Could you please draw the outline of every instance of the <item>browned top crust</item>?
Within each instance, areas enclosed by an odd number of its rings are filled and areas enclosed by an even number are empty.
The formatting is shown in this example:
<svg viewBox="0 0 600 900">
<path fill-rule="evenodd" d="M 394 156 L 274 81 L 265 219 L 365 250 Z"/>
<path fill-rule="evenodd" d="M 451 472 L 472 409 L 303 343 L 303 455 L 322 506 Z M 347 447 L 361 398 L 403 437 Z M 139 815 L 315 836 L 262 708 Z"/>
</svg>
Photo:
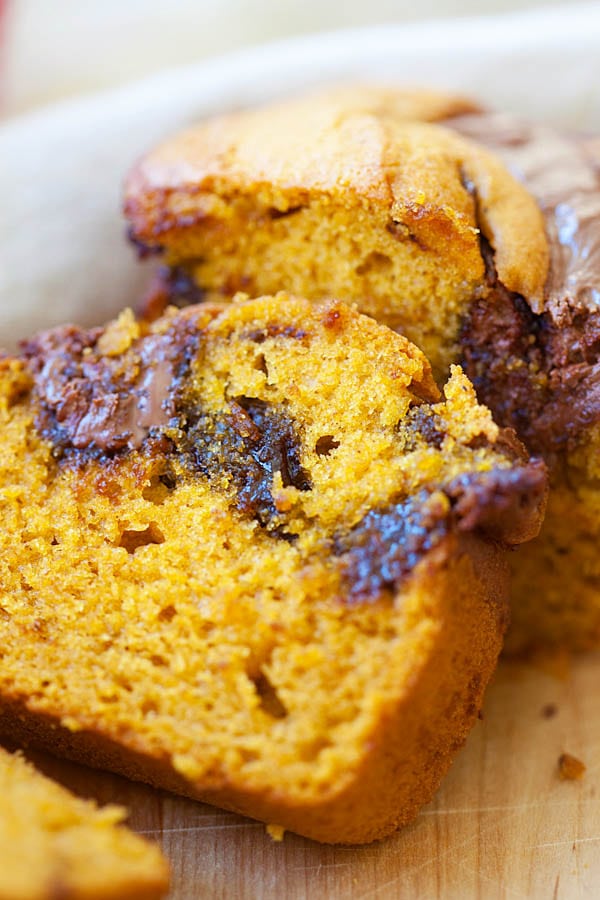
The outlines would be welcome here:
<svg viewBox="0 0 600 900">
<path fill-rule="evenodd" d="M 550 263 L 544 307 L 536 307 L 531 298 L 525 297 L 535 313 L 547 310 L 556 325 L 561 325 L 576 312 L 596 312 L 600 303 L 600 138 L 590 138 L 562 133 L 548 126 L 528 123 L 506 113 L 479 113 L 449 119 L 447 124 L 466 137 L 474 139 L 493 150 L 536 199 L 542 211 L 549 240 Z"/>
<path fill-rule="evenodd" d="M 210 202 L 202 197 L 212 193 L 232 197 L 241 191 L 250 192 L 283 211 L 305 203 L 311 194 L 335 197 L 352 191 L 361 203 L 380 204 L 430 247 L 453 240 L 469 274 L 480 264 L 478 234 L 480 228 L 494 248 L 499 276 L 508 289 L 520 293 L 541 305 L 549 255 L 540 214 L 530 195 L 508 173 L 498 158 L 436 122 L 475 109 L 471 102 L 434 93 L 362 87 L 324 92 L 279 104 L 211 119 L 163 143 L 141 160 L 127 180 L 125 208 L 133 239 L 148 248 L 159 247 L 170 235 L 194 226 L 211 213 Z M 476 198 L 477 216 L 473 217 L 473 194 Z"/>
</svg>

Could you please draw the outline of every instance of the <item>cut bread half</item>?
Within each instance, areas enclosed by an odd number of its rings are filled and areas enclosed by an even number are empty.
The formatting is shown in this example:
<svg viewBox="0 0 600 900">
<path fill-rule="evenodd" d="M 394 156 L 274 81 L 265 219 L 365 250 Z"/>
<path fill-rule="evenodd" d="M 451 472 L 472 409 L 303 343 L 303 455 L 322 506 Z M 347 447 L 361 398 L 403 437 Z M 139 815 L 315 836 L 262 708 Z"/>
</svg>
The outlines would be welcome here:
<svg viewBox="0 0 600 900">
<path fill-rule="evenodd" d="M 457 367 L 440 397 L 425 356 L 404 338 L 337 300 L 321 305 L 281 294 L 220 308 L 206 304 L 168 313 L 150 326 L 125 313 L 105 330 L 57 329 L 29 341 L 20 357 L 3 359 L 1 392 L 3 440 L 0 450 L 1 568 L 5 591 L 1 610 L 0 730 L 76 759 L 189 795 L 319 840 L 352 843 L 377 839 L 410 820 L 433 793 L 475 720 L 499 652 L 507 619 L 505 548 L 535 535 L 543 513 L 547 477 L 542 463 L 529 461 L 515 438 L 499 430 Z"/>
</svg>

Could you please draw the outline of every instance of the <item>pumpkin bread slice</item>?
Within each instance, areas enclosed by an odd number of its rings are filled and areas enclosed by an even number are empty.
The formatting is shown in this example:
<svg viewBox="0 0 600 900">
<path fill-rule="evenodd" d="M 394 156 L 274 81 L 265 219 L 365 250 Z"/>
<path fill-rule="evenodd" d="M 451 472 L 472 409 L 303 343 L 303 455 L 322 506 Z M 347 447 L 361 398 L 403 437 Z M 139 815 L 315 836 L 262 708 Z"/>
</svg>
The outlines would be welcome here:
<svg viewBox="0 0 600 900">
<path fill-rule="evenodd" d="M 99 808 L 91 801 L 80 799 L 39 772 L 19 754 L 12 754 L 0 748 L 0 892 L 1 900 L 120 900 L 157 900 L 166 894 L 169 880 L 168 867 L 158 848 L 139 837 L 121 824 L 126 810 L 114 805 Z"/>
<path fill-rule="evenodd" d="M 336 300 L 321 305 L 281 294 L 220 307 L 206 304 L 168 312 L 150 326 L 125 313 L 105 329 L 58 328 L 29 341 L 20 356 L 2 360 L 0 469 L 2 608 L 0 619 L 0 730 L 78 760 L 120 772 L 327 842 L 366 843 L 409 821 L 431 796 L 474 723 L 497 658 L 508 616 L 505 549 L 536 534 L 543 511 L 547 478 L 543 463 L 529 460 L 511 433 L 499 431 L 459 368 L 455 368 L 441 398 L 424 355 L 400 335 Z"/>
</svg>

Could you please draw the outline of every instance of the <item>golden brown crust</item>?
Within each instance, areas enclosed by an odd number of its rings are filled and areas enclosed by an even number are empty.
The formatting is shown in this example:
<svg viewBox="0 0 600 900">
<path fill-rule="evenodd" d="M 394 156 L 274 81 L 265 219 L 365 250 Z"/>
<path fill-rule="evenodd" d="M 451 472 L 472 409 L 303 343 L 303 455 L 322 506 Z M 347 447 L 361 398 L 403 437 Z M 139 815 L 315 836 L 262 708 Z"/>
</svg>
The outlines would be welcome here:
<svg viewBox="0 0 600 900">
<path fill-rule="evenodd" d="M 386 125 L 403 124 L 410 143 L 412 124 L 437 121 L 476 110 L 471 102 L 447 95 L 426 92 L 358 87 L 322 92 L 255 109 L 214 117 L 167 140 L 145 156 L 130 174 L 126 189 L 126 205 L 134 210 L 137 202 L 141 203 L 148 217 L 134 222 L 136 237 L 149 237 L 161 231 L 160 207 L 150 207 L 148 191 L 157 190 L 157 201 L 161 192 L 211 189 L 220 179 L 226 179 L 232 190 L 237 186 L 271 184 L 300 198 L 303 190 L 331 190 L 350 188 L 363 196 L 384 199 L 389 195 L 383 153 L 386 143 Z M 173 224 L 182 213 L 173 208 Z"/>
<path fill-rule="evenodd" d="M 422 88 L 400 88 L 396 85 L 363 81 L 352 84 L 345 82 L 312 92 L 312 97 L 319 101 L 325 94 L 331 106 L 336 105 L 343 110 L 352 108 L 359 112 L 386 116 L 391 115 L 404 120 L 412 119 L 425 122 L 434 122 L 456 116 L 480 112 L 481 105 L 471 97 L 458 94 L 449 94 L 438 90 Z M 297 99 L 307 96 L 310 103 L 311 93 L 301 96 Z"/>
<path fill-rule="evenodd" d="M 549 253 L 542 215 L 531 195 L 509 175 L 503 164 L 489 152 L 479 149 L 470 158 L 467 164 L 476 187 L 477 221 L 482 232 L 493 248 L 496 269 L 499 279 L 509 291 L 515 292 L 527 298 L 534 308 L 543 305 L 544 291 L 549 265 Z"/>
<path fill-rule="evenodd" d="M 383 207 L 398 226 L 405 226 L 423 247 L 460 261 L 464 277 L 483 279 L 484 271 L 478 245 L 477 228 L 481 228 L 496 250 L 498 274 L 510 290 L 519 291 L 536 303 L 541 302 L 548 263 L 548 252 L 541 215 L 533 199 L 492 154 L 435 122 L 452 116 L 469 106 L 462 98 L 389 89 L 366 88 L 322 93 L 272 106 L 212 119 L 167 141 L 146 156 L 132 172 L 127 183 L 125 207 L 135 239 L 151 246 L 165 246 L 177 257 L 177 246 L 188 232 L 216 214 L 213 196 L 231 199 L 243 193 L 254 197 L 258 206 L 271 206 L 283 212 L 307 204 L 312 196 L 324 196 L 335 202 L 341 197 L 355 196 L 355 204 Z"/>
</svg>

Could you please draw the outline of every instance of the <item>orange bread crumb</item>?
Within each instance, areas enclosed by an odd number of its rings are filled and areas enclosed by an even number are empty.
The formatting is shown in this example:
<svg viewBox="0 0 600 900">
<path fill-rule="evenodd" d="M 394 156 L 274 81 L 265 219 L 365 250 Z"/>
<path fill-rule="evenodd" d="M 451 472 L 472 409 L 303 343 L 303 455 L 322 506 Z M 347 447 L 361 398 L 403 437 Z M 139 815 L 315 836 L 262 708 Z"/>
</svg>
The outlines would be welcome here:
<svg viewBox="0 0 600 900">
<path fill-rule="evenodd" d="M 559 757 L 558 764 L 558 772 L 560 780 L 581 780 L 586 770 L 585 764 L 579 759 L 568 753 L 564 753 Z"/>
</svg>

